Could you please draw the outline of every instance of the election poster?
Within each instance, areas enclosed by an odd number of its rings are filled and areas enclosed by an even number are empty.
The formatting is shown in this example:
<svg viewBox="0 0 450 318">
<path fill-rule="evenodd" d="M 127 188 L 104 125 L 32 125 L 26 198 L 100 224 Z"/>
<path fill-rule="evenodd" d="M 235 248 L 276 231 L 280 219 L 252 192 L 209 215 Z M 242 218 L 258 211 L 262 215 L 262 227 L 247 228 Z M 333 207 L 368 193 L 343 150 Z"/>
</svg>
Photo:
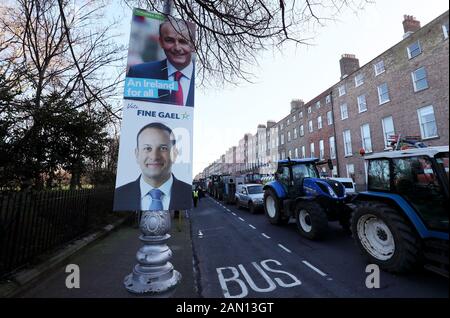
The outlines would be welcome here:
<svg viewBox="0 0 450 318">
<path fill-rule="evenodd" d="M 194 43 L 195 29 L 192 23 L 139 9 L 134 9 L 131 30 L 124 91 L 124 95 L 114 207 L 114 211 L 137 211 L 183 210 L 192 208 L 192 154 L 195 80 L 195 60 Z"/>
</svg>

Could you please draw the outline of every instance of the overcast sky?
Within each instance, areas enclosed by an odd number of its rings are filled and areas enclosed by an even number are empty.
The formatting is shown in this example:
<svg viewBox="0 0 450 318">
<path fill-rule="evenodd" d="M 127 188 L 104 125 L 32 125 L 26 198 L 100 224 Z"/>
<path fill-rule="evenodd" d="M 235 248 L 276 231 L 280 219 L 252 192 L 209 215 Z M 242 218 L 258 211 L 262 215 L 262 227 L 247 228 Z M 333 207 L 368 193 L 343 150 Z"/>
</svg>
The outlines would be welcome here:
<svg viewBox="0 0 450 318">
<path fill-rule="evenodd" d="M 236 146 L 245 133 L 256 133 L 257 124 L 265 124 L 267 120 L 280 120 L 290 112 L 290 100 L 299 98 L 307 102 L 337 82 L 340 76 L 339 59 L 343 53 L 355 54 L 362 66 L 403 39 L 403 30 L 402 23 L 404 14 L 415 16 L 423 26 L 449 9 L 448 0 L 378 0 L 368 5 L 362 11 L 354 12 L 348 9 L 340 15 L 336 21 L 328 21 L 325 26 L 316 28 L 316 37 L 311 41 L 314 45 L 298 47 L 291 45 L 285 46 L 281 52 L 265 52 L 259 61 L 259 68 L 253 70 L 256 76 L 256 84 L 242 83 L 236 86 L 217 89 L 197 89 L 195 101 L 193 172 L 194 176 L 225 152 L 232 146 Z"/>
</svg>

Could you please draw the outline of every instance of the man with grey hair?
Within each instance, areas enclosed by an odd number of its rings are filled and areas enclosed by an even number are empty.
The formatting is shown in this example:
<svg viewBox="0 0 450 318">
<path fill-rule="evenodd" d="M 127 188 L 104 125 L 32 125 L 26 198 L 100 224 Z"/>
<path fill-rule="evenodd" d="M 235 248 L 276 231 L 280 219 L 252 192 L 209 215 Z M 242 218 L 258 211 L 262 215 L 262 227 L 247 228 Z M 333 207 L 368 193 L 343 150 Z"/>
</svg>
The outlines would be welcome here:
<svg viewBox="0 0 450 318">
<path fill-rule="evenodd" d="M 144 63 L 131 66 L 126 77 L 168 80 L 177 82 L 178 89 L 171 91 L 162 89 L 158 89 L 158 96 L 154 98 L 136 98 L 142 100 L 148 100 L 156 102 L 167 103 L 183 106 L 194 106 L 194 85 L 195 71 L 192 56 L 195 50 L 193 42 L 194 37 L 193 24 L 180 20 L 169 18 L 159 26 L 159 43 L 167 58 L 161 61 Z"/>
</svg>

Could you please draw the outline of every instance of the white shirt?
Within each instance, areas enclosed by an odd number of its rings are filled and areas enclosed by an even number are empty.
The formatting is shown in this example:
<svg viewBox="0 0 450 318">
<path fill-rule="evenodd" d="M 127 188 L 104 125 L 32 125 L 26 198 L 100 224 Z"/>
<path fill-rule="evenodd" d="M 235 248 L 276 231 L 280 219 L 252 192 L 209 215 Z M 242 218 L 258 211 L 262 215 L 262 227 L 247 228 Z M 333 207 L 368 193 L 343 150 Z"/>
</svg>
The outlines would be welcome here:
<svg viewBox="0 0 450 318">
<path fill-rule="evenodd" d="M 174 74 L 176 71 L 180 71 L 183 75 L 180 80 L 183 92 L 183 105 L 186 105 L 188 94 L 189 94 L 190 82 L 192 78 L 193 69 L 193 65 L 192 60 L 184 69 L 180 70 L 176 69 L 167 59 L 167 62 L 168 80 L 174 81 Z"/>
<path fill-rule="evenodd" d="M 141 209 L 143 211 L 148 211 L 151 204 L 151 197 L 149 191 L 155 188 L 145 182 L 142 176 L 140 177 Z M 162 193 L 161 199 L 163 207 L 163 210 L 169 210 L 171 189 L 173 182 L 173 178 L 170 174 L 170 178 L 158 188 Z"/>
</svg>

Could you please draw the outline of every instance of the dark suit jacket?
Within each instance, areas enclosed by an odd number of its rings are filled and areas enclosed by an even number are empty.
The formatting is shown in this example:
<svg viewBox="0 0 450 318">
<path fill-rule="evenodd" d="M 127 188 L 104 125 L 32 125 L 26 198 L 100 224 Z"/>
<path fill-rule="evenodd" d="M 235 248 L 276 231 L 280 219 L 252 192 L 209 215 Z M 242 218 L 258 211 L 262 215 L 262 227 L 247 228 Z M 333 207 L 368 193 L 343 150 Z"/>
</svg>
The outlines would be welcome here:
<svg viewBox="0 0 450 318">
<path fill-rule="evenodd" d="M 115 190 L 114 203 L 113 211 L 118 211 L 141 210 L 140 176 L 137 180 L 124 185 Z M 192 186 L 177 179 L 173 175 L 173 183 L 170 198 L 169 210 L 183 210 L 192 208 Z"/>
<path fill-rule="evenodd" d="M 160 61 L 144 63 L 131 66 L 128 72 L 127 77 L 141 78 L 153 79 L 168 80 L 167 63 L 167 59 L 163 59 L 165 60 Z M 171 95 L 169 90 L 164 90 L 158 89 L 158 98 L 138 98 L 126 97 L 126 99 L 131 99 L 148 101 L 173 104 L 173 95 Z M 188 95 L 185 106 L 194 106 L 194 92 L 195 72 L 195 68 L 194 68 L 190 84 Z"/>
</svg>

